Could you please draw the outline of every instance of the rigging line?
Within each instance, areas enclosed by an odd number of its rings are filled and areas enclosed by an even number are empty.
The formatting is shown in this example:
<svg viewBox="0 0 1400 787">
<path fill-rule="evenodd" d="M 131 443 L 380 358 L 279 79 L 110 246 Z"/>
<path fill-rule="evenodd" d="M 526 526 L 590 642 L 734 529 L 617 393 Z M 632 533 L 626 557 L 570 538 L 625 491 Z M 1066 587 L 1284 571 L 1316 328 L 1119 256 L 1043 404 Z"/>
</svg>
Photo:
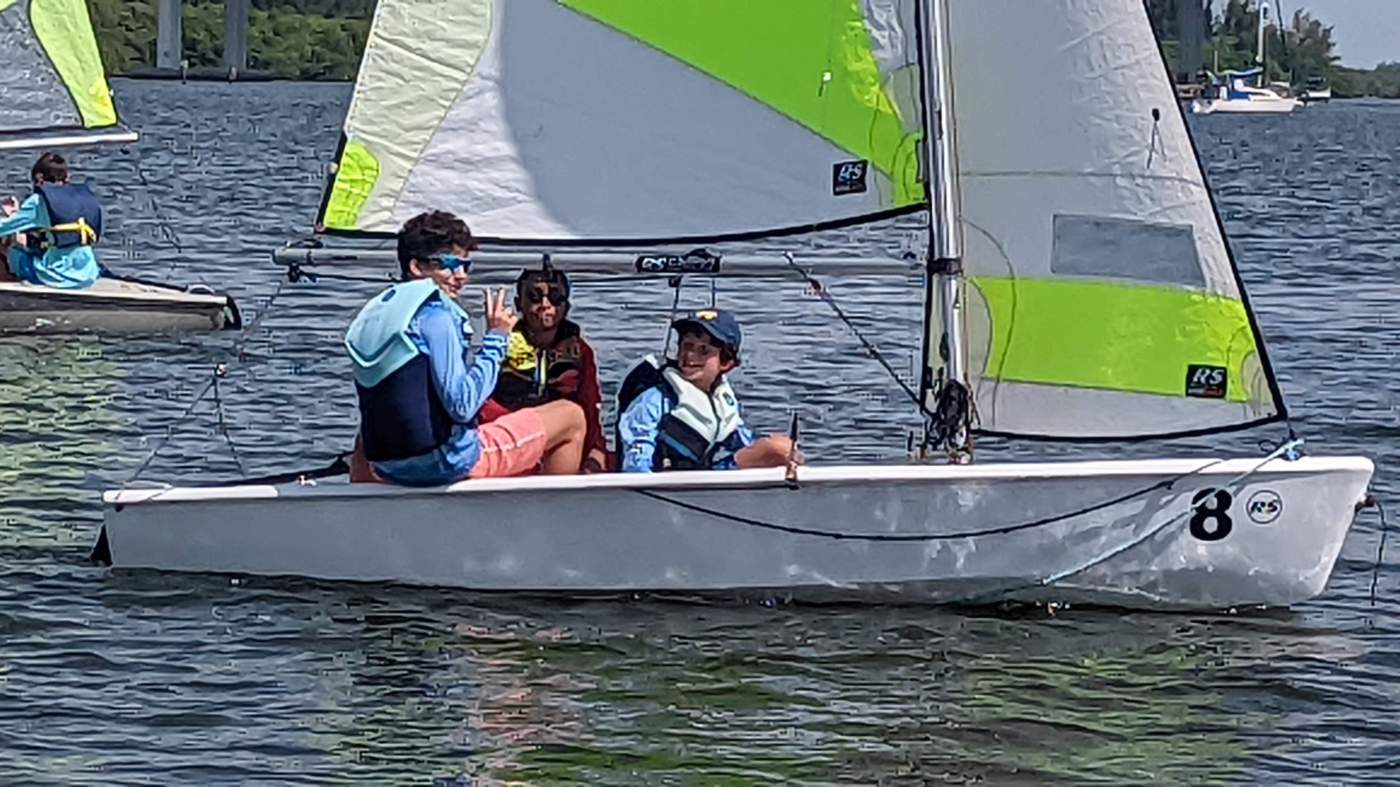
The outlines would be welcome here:
<svg viewBox="0 0 1400 787">
<path fill-rule="evenodd" d="M 123 482 L 123 486 L 127 486 L 136 481 L 155 459 L 174 435 L 174 427 L 184 422 L 217 384 L 220 368 L 227 374 L 227 364 L 219 364 L 207 384 L 190 402 L 178 417 L 167 423 L 165 434 L 132 474 Z M 233 358 L 235 362 L 244 357 L 243 349 L 250 340 L 263 320 L 272 310 L 272 306 L 284 290 L 286 282 L 280 279 L 273 293 L 264 303 L 256 318 L 244 328 L 243 335 L 233 348 Z"/>
<path fill-rule="evenodd" d="M 1370 586 L 1370 606 L 1375 606 L 1377 595 L 1377 590 L 1380 571 L 1383 564 L 1388 532 L 1388 528 L 1383 505 L 1373 496 L 1368 495 L 1367 499 L 1358 505 L 1358 509 L 1368 507 L 1376 507 L 1380 517 L 1380 538 Z"/>
<path fill-rule="evenodd" d="M 226 375 L 227 368 L 221 363 L 216 369 L 212 387 L 217 420 L 217 428 L 224 438 L 241 476 L 246 476 L 247 472 L 239 450 L 232 437 L 228 427 L 222 402 L 218 381 L 220 377 Z"/>
<path fill-rule="evenodd" d="M 663 346 L 661 350 L 661 358 L 665 358 L 668 350 L 671 331 L 671 327 L 675 320 L 679 309 L 683 279 L 681 276 L 673 276 L 668 281 L 668 285 L 674 289 L 674 295 L 668 318 L 663 336 Z"/>
<path fill-rule="evenodd" d="M 155 216 L 159 227 L 166 240 L 173 244 L 178 255 L 184 256 L 183 244 L 178 234 L 171 223 L 166 217 L 155 197 L 155 193 L 144 171 L 139 145 L 134 147 L 136 152 L 136 173 L 148 197 L 152 212 Z M 177 256 L 167 271 L 167 277 L 174 272 L 179 263 L 179 257 Z"/>
<path fill-rule="evenodd" d="M 858 340 L 867 354 L 878 362 L 921 412 L 928 413 L 917 392 L 902 379 L 878 347 L 868 340 L 821 283 L 809 272 L 797 264 L 791 252 L 784 252 L 783 256 L 787 262 L 808 284 L 816 295 L 827 304 Z"/>
<path fill-rule="evenodd" d="M 1217 458 L 1191 471 L 1106 501 L 1094 504 L 1074 511 L 1011 525 L 950 533 L 923 534 L 857 533 L 830 531 L 765 521 L 749 517 L 716 510 L 643 489 L 632 490 L 641 495 L 677 507 L 735 523 L 765 530 L 830 539 L 869 542 L 933 542 L 1007 534 L 1046 526 L 1118 505 L 1161 489 L 1169 490 L 1178 482 L 1199 474 L 1224 461 Z"/>
</svg>

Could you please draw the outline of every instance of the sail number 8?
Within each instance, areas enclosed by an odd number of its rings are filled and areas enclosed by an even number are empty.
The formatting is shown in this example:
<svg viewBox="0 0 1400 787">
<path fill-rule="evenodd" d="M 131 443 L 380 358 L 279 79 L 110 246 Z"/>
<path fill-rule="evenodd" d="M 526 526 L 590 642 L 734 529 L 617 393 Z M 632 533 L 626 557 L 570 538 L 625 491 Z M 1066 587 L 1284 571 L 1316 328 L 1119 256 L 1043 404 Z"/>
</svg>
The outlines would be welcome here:
<svg viewBox="0 0 1400 787">
<path fill-rule="evenodd" d="M 1192 535 L 1201 541 L 1218 541 L 1228 537 L 1234 525 L 1228 512 L 1233 502 L 1232 496 L 1224 490 L 1212 489 L 1202 489 L 1194 497 L 1189 528 Z"/>
</svg>

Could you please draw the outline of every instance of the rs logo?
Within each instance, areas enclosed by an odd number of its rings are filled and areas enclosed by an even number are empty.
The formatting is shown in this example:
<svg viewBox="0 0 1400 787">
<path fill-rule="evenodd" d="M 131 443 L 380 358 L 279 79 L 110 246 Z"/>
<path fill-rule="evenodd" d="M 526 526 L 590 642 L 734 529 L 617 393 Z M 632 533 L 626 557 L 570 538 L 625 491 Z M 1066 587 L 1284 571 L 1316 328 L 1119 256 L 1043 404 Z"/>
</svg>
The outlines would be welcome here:
<svg viewBox="0 0 1400 787">
<path fill-rule="evenodd" d="M 1196 368 L 1192 378 L 1193 385 L 1208 386 L 1217 386 L 1223 384 L 1225 377 L 1225 370 L 1217 368 Z"/>
</svg>

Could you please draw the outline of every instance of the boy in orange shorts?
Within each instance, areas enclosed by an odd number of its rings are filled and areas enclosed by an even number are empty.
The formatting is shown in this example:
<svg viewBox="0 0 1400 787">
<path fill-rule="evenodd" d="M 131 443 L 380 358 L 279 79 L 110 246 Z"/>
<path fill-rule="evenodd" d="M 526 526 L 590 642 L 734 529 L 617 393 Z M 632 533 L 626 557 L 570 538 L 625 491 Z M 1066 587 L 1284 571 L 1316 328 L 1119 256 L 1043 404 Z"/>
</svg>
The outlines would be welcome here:
<svg viewBox="0 0 1400 787">
<path fill-rule="evenodd" d="M 359 452 L 374 473 L 367 473 L 364 463 L 352 460 L 352 480 L 382 480 L 409 486 L 437 486 L 468 478 L 499 477 L 527 474 L 538 466 L 545 475 L 578 473 L 586 428 L 582 409 L 571 401 L 558 401 L 516 411 L 483 425 L 478 413 L 495 387 L 510 335 L 518 318 L 505 304 L 505 291 L 485 296 L 488 332 L 474 356 L 470 350 L 470 324 L 455 300 L 466 282 L 474 241 L 465 223 L 448 212 L 430 212 L 409 219 L 398 236 L 398 254 L 404 281 L 376 295 L 354 319 L 344 341 L 352 361 L 361 418 Z"/>
</svg>

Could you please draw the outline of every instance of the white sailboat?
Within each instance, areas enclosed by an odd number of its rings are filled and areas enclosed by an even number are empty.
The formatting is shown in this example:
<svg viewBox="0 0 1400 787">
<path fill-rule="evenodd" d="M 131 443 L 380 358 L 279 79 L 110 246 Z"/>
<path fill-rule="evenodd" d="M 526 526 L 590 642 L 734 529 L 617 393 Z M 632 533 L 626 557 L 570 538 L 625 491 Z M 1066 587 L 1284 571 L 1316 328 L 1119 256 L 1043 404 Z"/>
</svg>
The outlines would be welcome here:
<svg viewBox="0 0 1400 787">
<path fill-rule="evenodd" d="M 549 249 L 557 266 L 658 275 L 754 276 L 793 272 L 791 262 L 655 251 L 740 237 L 771 239 L 919 211 L 929 216 L 925 368 L 919 396 L 939 448 L 964 461 L 971 435 L 1102 441 L 1216 433 L 1286 420 L 1286 411 L 1165 68 L 1139 56 L 1157 45 L 1139 0 L 867 1 L 837 8 L 808 3 L 606 2 L 599 0 L 380 0 L 345 129 L 345 139 L 318 223 L 335 235 L 385 237 L 420 209 L 453 209 L 497 244 Z M 1069 601 L 1170 609 L 1292 604 L 1322 592 L 1374 469 L 1368 458 L 1299 458 L 1292 443 L 1265 457 L 886 466 L 820 465 L 781 470 L 501 479 L 424 489 L 311 481 L 107 490 L 98 555 L 116 567 L 390 581 L 495 591 L 784 593 L 798 596 L 919 599 L 937 602 Z M 642 246 L 640 255 L 569 250 L 580 245 Z M 825 257 L 809 263 L 834 276 L 843 262 Z M 306 250 L 299 265 L 343 257 Z"/>
<path fill-rule="evenodd" d="M 1265 69 L 1266 59 L 1266 27 L 1270 6 L 1268 0 L 1259 0 L 1258 12 L 1256 68 L 1240 71 L 1227 70 L 1214 77 L 1214 82 L 1205 95 L 1191 103 L 1194 114 L 1287 114 L 1303 106 L 1303 102 L 1293 96 L 1288 84 L 1266 83 Z M 1258 85 L 1251 85 L 1246 81 L 1256 78 Z"/>
<path fill-rule="evenodd" d="M 138 135 L 122 126 L 106 79 L 85 2 L 81 0 L 0 0 L 0 151 L 43 150 L 82 145 L 133 143 Z M 105 277 L 91 287 L 80 290 L 64 290 L 26 283 L 0 282 L 0 333 L 137 332 L 195 331 L 237 327 L 241 320 L 232 298 L 201 288 L 187 288 L 129 278 Z"/>
</svg>

